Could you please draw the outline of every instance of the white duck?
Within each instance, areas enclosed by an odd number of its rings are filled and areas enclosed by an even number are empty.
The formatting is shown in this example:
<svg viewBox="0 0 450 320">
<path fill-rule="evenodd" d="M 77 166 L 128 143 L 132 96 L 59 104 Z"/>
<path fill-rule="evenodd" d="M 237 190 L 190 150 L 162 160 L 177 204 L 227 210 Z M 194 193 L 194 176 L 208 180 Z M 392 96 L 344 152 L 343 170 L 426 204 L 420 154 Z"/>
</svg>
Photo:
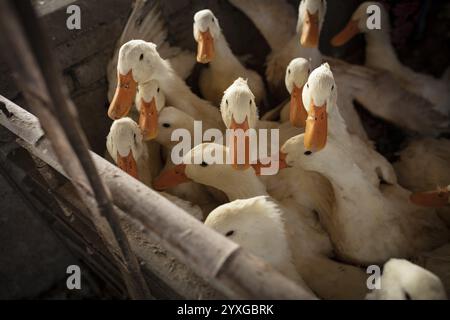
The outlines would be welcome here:
<svg viewBox="0 0 450 320">
<path fill-rule="evenodd" d="M 182 111 L 173 107 L 168 106 L 161 111 L 159 118 L 159 133 L 155 140 L 157 142 L 163 146 L 163 156 L 165 160 L 165 165 L 163 170 L 167 170 L 174 167 L 172 160 L 172 153 L 176 145 L 181 142 L 177 139 L 173 139 L 174 132 L 178 130 L 188 130 L 190 137 L 194 137 L 194 119 Z M 226 201 L 226 197 L 221 192 L 194 182 L 189 182 L 172 187 L 167 192 L 199 206 L 202 210 L 205 218 L 210 211 Z M 189 145 L 192 149 L 195 141 L 190 141 Z"/>
<path fill-rule="evenodd" d="M 261 77 L 257 72 L 245 68 L 232 52 L 221 30 L 218 19 L 214 15 L 212 11 L 206 9 L 197 12 L 194 17 L 193 32 L 194 38 L 198 43 L 197 61 L 201 63 L 209 63 L 208 68 L 203 69 L 200 76 L 199 84 L 202 95 L 208 100 L 216 105 L 220 104 L 223 93 L 238 77 L 248 79 L 248 83 L 255 96 L 256 103 L 259 104 L 265 99 L 265 90 L 264 83 Z"/>
<path fill-rule="evenodd" d="M 231 240 L 239 244 L 242 248 L 266 261 L 281 273 L 292 280 L 300 284 L 302 287 L 307 288 L 307 286 L 297 271 L 294 265 L 292 253 L 289 246 L 288 237 L 285 228 L 283 214 L 281 208 L 267 196 L 260 196 L 252 198 L 236 200 L 223 205 L 213 210 L 205 221 L 205 224 Z"/>
<path fill-rule="evenodd" d="M 366 66 L 384 70 L 390 72 L 401 84 L 404 88 L 412 93 L 420 96 L 431 102 L 435 110 L 446 116 L 449 116 L 450 108 L 450 88 L 447 82 L 428 75 L 415 72 L 400 62 L 391 43 L 390 32 L 389 14 L 381 3 L 372 1 L 362 3 L 356 10 L 346 27 L 332 39 L 332 44 L 336 46 L 342 45 L 348 41 L 357 34 L 361 32 L 365 34 L 366 42 Z M 368 17 L 374 14 L 374 11 L 368 12 L 369 6 L 375 6 L 379 8 L 381 13 L 381 29 L 369 29 L 367 26 Z"/>
<path fill-rule="evenodd" d="M 286 1 L 282 0 L 276 2 L 268 0 L 230 0 L 231 3 L 245 13 L 253 22 L 260 31 L 267 41 L 272 50 L 267 60 L 266 77 L 272 90 L 276 90 L 277 94 L 281 96 L 285 95 L 284 90 L 282 86 L 286 68 L 290 61 L 295 58 L 300 57 L 310 60 L 312 69 L 316 67 L 322 62 L 322 57 L 318 48 L 320 33 L 326 12 L 326 0 L 302 0 L 299 5 L 296 34 L 293 32 L 295 27 L 295 17 L 292 12 L 292 7 Z"/>
<path fill-rule="evenodd" d="M 108 98 L 111 102 L 117 85 L 117 64 L 119 56 L 119 51 L 122 45 L 131 40 L 136 39 L 140 39 L 154 43 L 158 46 L 158 50 L 162 57 L 168 60 L 175 71 L 182 79 L 186 79 L 191 72 L 195 64 L 195 57 L 194 53 L 170 45 L 167 40 L 168 32 L 164 18 L 161 12 L 159 1 L 136 0 L 133 4 L 133 9 L 125 27 L 117 43 L 113 57 L 108 64 L 107 68 L 108 88 Z"/>
<path fill-rule="evenodd" d="M 285 198 L 281 203 L 284 215 L 286 230 L 295 265 L 298 271 L 311 289 L 321 297 L 330 299 L 349 298 L 363 298 L 366 293 L 366 274 L 361 270 L 353 266 L 333 261 L 333 249 L 327 234 L 323 230 L 315 215 L 308 209 L 300 206 L 289 198 Z M 223 145 L 209 143 L 198 145 L 185 155 L 183 164 L 178 165 L 171 169 L 163 172 L 154 182 L 155 189 L 163 190 L 188 181 L 193 181 L 211 186 L 224 192 L 230 201 L 252 198 L 258 196 L 268 196 L 265 186 L 257 177 L 252 167 L 245 170 L 236 170 L 230 165 L 225 163 L 229 150 Z"/>
<path fill-rule="evenodd" d="M 120 118 L 124 114 L 124 110 L 129 110 L 135 97 L 137 84 L 140 85 L 152 80 L 158 81 L 160 88 L 165 95 L 168 104 L 180 109 L 191 115 L 194 119 L 203 121 L 203 127 L 223 129 L 223 126 L 218 109 L 214 107 L 208 102 L 201 99 L 191 92 L 191 91 L 184 81 L 174 72 L 168 61 L 162 59 L 156 49 L 156 45 L 152 43 L 139 40 L 131 40 L 123 45 L 120 50 L 117 67 L 119 82 L 108 112 L 109 116 L 114 119 Z"/>
<path fill-rule="evenodd" d="M 311 70 L 309 63 L 305 58 L 296 58 L 290 62 L 286 70 L 285 83 L 287 89 L 291 96 L 290 103 L 284 106 L 280 114 L 280 121 L 283 122 L 290 121 L 293 126 L 305 128 L 307 113 L 305 107 L 303 106 L 302 95 L 303 88 L 307 81 Z M 355 134 L 365 141 L 371 143 L 363 126 L 361 120 L 354 107 L 351 96 L 343 92 L 341 86 L 338 98 L 338 105 L 340 109 L 340 112 L 346 123 L 349 132 Z"/>
<path fill-rule="evenodd" d="M 238 77 L 224 93 L 221 103 L 220 109 L 222 117 L 227 129 L 236 130 L 241 130 L 245 132 L 250 129 L 255 129 L 254 133 L 259 134 L 261 129 L 269 129 L 267 138 L 270 142 L 272 138 L 270 129 L 278 129 L 279 140 L 283 142 L 302 131 L 289 125 L 281 125 L 277 122 L 259 120 L 258 112 L 258 108 L 255 101 L 255 97 L 248 84 L 247 80 Z M 235 136 L 230 136 L 233 138 L 229 143 L 235 168 L 239 169 L 241 168 L 245 169 L 249 167 L 254 157 L 257 153 L 255 149 L 250 150 L 250 140 L 248 136 L 245 137 L 243 149 L 245 148 L 245 159 L 242 157 L 238 160 L 238 148 L 234 147 L 239 145 L 239 138 Z M 258 146 L 262 147 L 262 144 L 258 143 Z"/>
<path fill-rule="evenodd" d="M 382 277 L 378 278 L 380 289 L 375 289 L 367 295 L 366 299 L 371 300 L 446 300 L 447 298 L 444 287 L 440 279 L 435 275 L 429 271 L 406 260 L 402 259 L 391 259 L 384 264 Z"/>
<path fill-rule="evenodd" d="M 119 168 L 126 172 L 133 177 L 150 187 L 152 182 L 152 168 L 150 168 L 149 151 L 146 144 L 144 143 L 142 134 L 140 129 L 136 122 L 126 116 L 125 118 L 114 121 L 108 134 L 106 146 L 110 155 Z M 190 214 L 200 220 L 203 220 L 203 214 L 199 207 L 188 202 L 166 193 L 160 193 L 165 197 Z"/>
<path fill-rule="evenodd" d="M 280 158 L 289 166 L 297 167 L 320 173 L 330 181 L 334 189 L 335 201 L 333 210 L 320 218 L 330 236 L 336 251 L 340 258 L 356 263 L 366 264 L 381 263 L 394 256 L 406 257 L 419 252 L 432 249 L 447 241 L 449 234 L 448 230 L 435 213 L 417 208 L 409 202 L 409 192 L 398 185 L 392 167 L 385 159 L 357 137 L 349 134 L 336 106 L 337 92 L 331 69 L 325 64 L 312 72 L 303 92 L 303 103 L 307 107 L 308 115 L 306 133 L 292 138 L 285 143 L 281 150 L 282 154 Z"/>
<path fill-rule="evenodd" d="M 152 180 L 148 150 L 146 145 L 143 141 L 143 136 L 139 127 L 135 121 L 130 118 L 126 117 L 115 121 L 112 124 L 107 139 L 106 147 L 110 155 L 119 168 L 126 172 L 130 175 L 151 187 Z"/>
</svg>

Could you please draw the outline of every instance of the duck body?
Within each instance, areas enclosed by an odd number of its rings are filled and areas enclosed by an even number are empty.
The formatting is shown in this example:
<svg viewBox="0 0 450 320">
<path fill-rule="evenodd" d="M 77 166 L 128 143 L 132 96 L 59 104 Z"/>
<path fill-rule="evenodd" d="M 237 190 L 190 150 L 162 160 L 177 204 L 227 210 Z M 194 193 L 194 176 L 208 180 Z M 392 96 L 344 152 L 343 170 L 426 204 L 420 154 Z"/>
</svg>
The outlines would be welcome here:
<svg viewBox="0 0 450 320">
<path fill-rule="evenodd" d="M 356 149 L 350 150 L 330 137 L 326 147 L 321 151 L 308 156 L 312 158 L 307 164 L 300 160 L 300 165 L 307 170 L 317 171 L 329 179 L 334 188 L 335 202 L 332 212 L 327 217 L 320 217 L 332 240 L 336 253 L 343 259 L 350 262 L 367 265 L 381 263 L 394 256 L 407 257 L 419 252 L 432 249 L 448 240 L 448 231 L 436 214 L 416 207 L 409 202 L 409 192 L 397 185 L 380 185 L 380 180 L 376 170 L 368 170 L 360 166 L 352 159 Z"/>
</svg>

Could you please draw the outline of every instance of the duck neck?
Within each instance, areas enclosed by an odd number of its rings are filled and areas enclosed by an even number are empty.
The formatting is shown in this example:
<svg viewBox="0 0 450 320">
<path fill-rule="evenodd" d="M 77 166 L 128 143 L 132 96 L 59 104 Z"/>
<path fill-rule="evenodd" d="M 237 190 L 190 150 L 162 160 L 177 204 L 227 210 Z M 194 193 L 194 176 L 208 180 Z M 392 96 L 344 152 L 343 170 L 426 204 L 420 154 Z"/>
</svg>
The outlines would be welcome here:
<svg viewBox="0 0 450 320">
<path fill-rule="evenodd" d="M 144 143 L 141 147 L 142 149 L 141 154 L 136 160 L 137 165 L 138 169 L 139 180 L 144 184 L 150 187 L 152 187 L 152 181 L 151 170 L 149 160 L 149 156 L 147 147 Z"/>
<path fill-rule="evenodd" d="M 398 59 L 397 55 L 391 43 L 391 38 L 388 29 L 375 30 L 365 33 L 366 45 L 366 65 L 370 67 L 387 70 L 395 74 L 402 73 L 404 68 Z"/>
<path fill-rule="evenodd" d="M 216 52 L 215 53 L 215 58 L 210 62 L 209 67 L 214 70 L 228 72 L 231 70 L 235 70 L 239 71 L 239 69 L 244 68 L 243 66 L 233 53 L 226 40 L 221 32 L 215 41 Z"/>
<path fill-rule="evenodd" d="M 252 168 L 246 170 L 241 173 L 232 175 L 224 173 L 222 175 L 217 176 L 217 181 L 219 185 L 219 189 L 225 193 L 231 202 L 238 199 L 245 199 L 252 198 L 258 196 L 267 196 L 268 194 L 265 187 L 259 179 L 255 174 Z"/>
<path fill-rule="evenodd" d="M 341 115 L 337 105 L 335 104 L 337 103 L 332 103 L 328 109 L 328 119 L 329 123 L 328 127 L 329 133 L 335 137 L 342 137 L 342 139 L 347 139 L 347 138 L 349 134 L 347 126 L 345 122 L 345 121 Z"/>
<path fill-rule="evenodd" d="M 210 103 L 200 98 L 192 92 L 184 80 L 179 77 L 167 61 L 163 60 L 163 70 L 154 78 L 159 81 L 167 100 L 167 104 L 176 106 L 185 112 L 196 120 L 204 120 L 206 116 L 213 121 L 220 123 L 223 122 L 217 109 L 212 107 Z"/>
</svg>

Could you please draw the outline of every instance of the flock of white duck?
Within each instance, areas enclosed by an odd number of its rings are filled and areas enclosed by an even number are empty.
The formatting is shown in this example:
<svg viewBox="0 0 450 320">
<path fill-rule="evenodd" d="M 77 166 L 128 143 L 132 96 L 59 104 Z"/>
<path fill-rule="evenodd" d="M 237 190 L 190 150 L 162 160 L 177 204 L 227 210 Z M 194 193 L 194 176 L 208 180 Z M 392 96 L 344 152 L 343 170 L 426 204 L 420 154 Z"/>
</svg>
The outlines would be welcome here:
<svg viewBox="0 0 450 320">
<path fill-rule="evenodd" d="M 122 43 L 108 69 L 111 103 L 108 114 L 114 121 L 107 139 L 107 149 L 113 161 L 123 170 L 169 199 L 228 238 L 270 263 L 280 272 L 325 299 L 445 299 L 450 286 L 448 275 L 437 275 L 407 260 L 439 249 L 450 271 L 450 187 L 434 189 L 450 182 L 450 141 L 435 137 L 448 127 L 450 104 L 449 83 L 413 71 L 400 63 L 390 42 L 388 16 L 382 8 L 382 30 L 370 30 L 366 28 L 367 7 L 374 2 L 365 2 L 356 10 L 347 26 L 333 38 L 332 45 L 342 45 L 359 32 L 366 34 L 366 68 L 323 57 L 317 47 L 326 12 L 326 0 L 301 0 L 298 10 L 298 19 L 289 4 L 281 1 L 229 0 L 252 20 L 272 49 L 266 64 L 267 92 L 262 76 L 246 67 L 234 54 L 223 34 L 217 17 L 209 10 L 201 10 L 194 15 L 193 38 L 198 44 L 197 62 L 210 65 L 200 73 L 199 88 L 204 99 L 194 94 L 185 82 L 195 62 L 195 54 L 168 45 L 163 19 L 156 6 L 146 17 L 137 17 L 142 1 L 138 1 L 121 39 Z M 176 165 L 172 164 L 170 155 L 177 142 L 171 141 L 172 131 L 182 128 L 194 133 L 194 120 L 202 120 L 203 130 L 211 128 L 224 129 L 280 128 L 279 174 L 260 177 L 261 163 L 238 165 L 210 163 L 193 164 L 189 161 Z M 369 110 L 378 110 L 382 117 L 410 131 L 416 129 L 406 148 L 400 154 L 400 160 L 392 165 L 374 149 L 354 108 L 355 99 Z M 216 142 L 195 144 L 184 160 L 213 151 L 226 156 L 230 151 L 226 146 Z M 291 99 L 259 120 L 258 105 L 265 103 L 268 93 L 283 97 L 289 93 Z M 368 292 L 366 267 L 375 264 L 384 267 L 380 289 Z"/>
</svg>

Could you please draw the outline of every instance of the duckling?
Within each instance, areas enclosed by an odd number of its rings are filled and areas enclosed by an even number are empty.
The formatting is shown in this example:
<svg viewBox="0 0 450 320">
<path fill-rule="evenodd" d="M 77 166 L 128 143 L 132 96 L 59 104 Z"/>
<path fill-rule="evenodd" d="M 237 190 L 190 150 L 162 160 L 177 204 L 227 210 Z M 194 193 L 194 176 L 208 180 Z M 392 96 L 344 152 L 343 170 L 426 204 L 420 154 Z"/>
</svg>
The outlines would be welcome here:
<svg viewBox="0 0 450 320">
<path fill-rule="evenodd" d="M 332 44 L 336 46 L 343 45 L 357 34 L 361 32 L 365 34 L 366 40 L 366 59 L 365 64 L 370 67 L 384 70 L 391 73 L 401 84 L 405 89 L 414 94 L 422 97 L 432 103 L 433 108 L 446 117 L 449 117 L 450 107 L 450 88 L 447 82 L 428 75 L 418 73 L 407 67 L 400 62 L 394 49 L 391 43 L 390 34 L 390 30 L 389 15 L 382 4 L 378 2 L 369 1 L 363 3 L 357 8 L 347 26 L 338 34 L 332 39 Z M 369 13 L 368 8 L 371 6 L 375 6 L 380 9 L 381 28 L 377 29 L 370 29 L 367 25 L 367 18 L 375 12 Z"/>
<path fill-rule="evenodd" d="M 193 52 L 170 45 L 167 39 L 168 35 L 168 31 L 166 27 L 166 23 L 161 11 L 159 0 L 150 1 L 142 0 L 136 0 L 133 4 L 133 9 L 127 22 L 117 43 L 113 57 L 108 64 L 107 69 L 108 91 L 108 100 L 111 101 L 115 92 L 117 84 L 117 65 L 119 57 L 119 51 L 122 45 L 131 40 L 136 39 L 140 39 L 155 43 L 158 47 L 161 56 L 168 60 L 173 69 L 182 79 L 186 79 L 190 74 L 195 64 L 195 56 Z"/>
<path fill-rule="evenodd" d="M 447 298 L 444 287 L 440 279 L 435 275 L 429 271 L 404 259 L 391 259 L 384 264 L 382 277 L 378 279 L 380 287 L 380 289 L 375 289 L 365 297 L 369 300 L 446 300 Z"/>
<path fill-rule="evenodd" d="M 224 91 L 231 85 L 236 78 L 241 77 L 247 79 L 250 87 L 255 96 L 256 103 L 259 104 L 265 99 L 265 90 L 264 83 L 261 77 L 257 72 L 245 68 L 232 52 L 220 28 L 219 21 L 215 16 L 211 10 L 206 9 L 197 12 L 194 17 L 193 31 L 195 40 L 198 42 L 198 48 L 197 61 L 201 63 L 209 63 L 208 68 L 203 69 L 199 81 L 200 90 L 203 96 L 214 104 L 219 106 Z"/>
</svg>

